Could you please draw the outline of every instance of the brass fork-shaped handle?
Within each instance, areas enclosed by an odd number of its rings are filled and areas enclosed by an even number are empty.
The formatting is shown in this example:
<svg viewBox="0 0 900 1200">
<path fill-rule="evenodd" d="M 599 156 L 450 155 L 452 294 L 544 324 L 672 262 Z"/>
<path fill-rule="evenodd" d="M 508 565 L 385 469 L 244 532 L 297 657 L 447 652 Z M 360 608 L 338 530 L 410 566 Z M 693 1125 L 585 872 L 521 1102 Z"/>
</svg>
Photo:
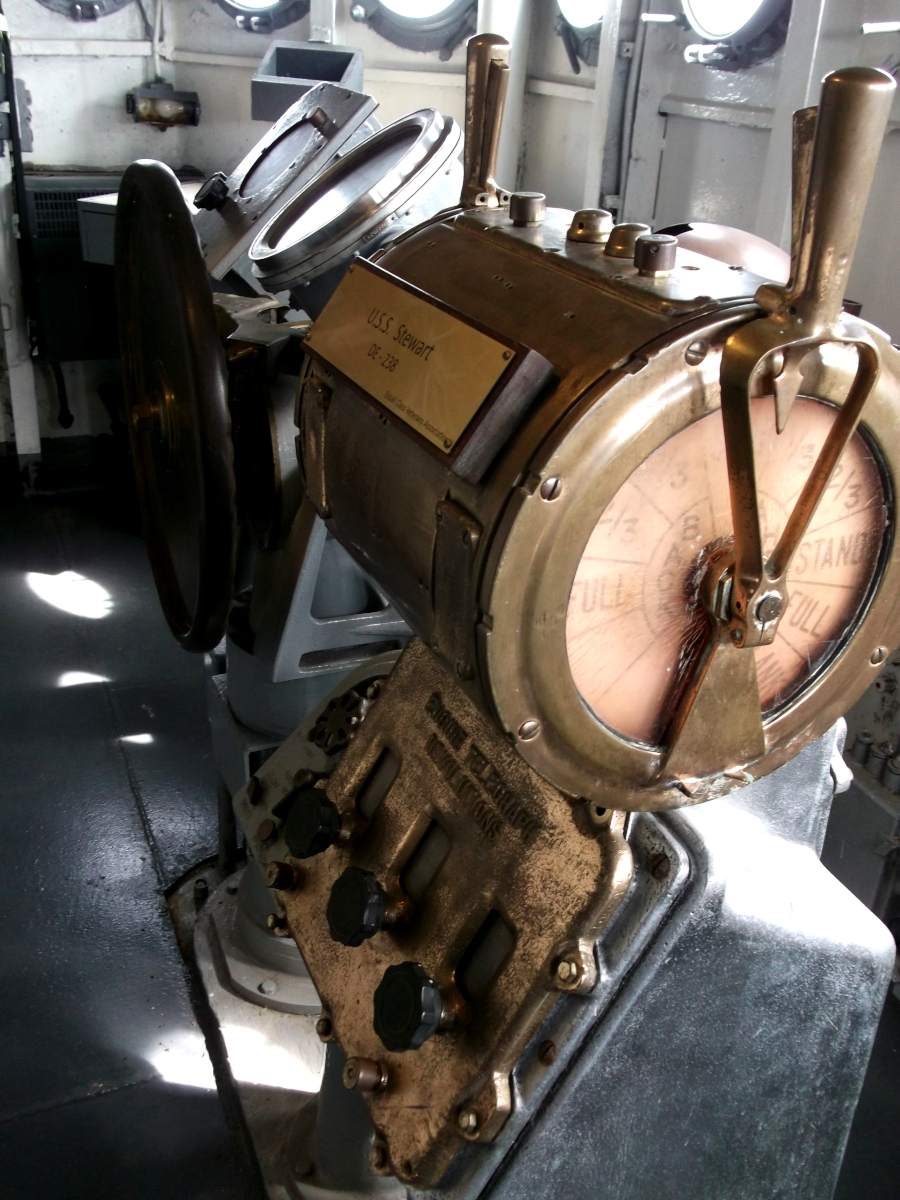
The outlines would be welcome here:
<svg viewBox="0 0 900 1200">
<path fill-rule="evenodd" d="M 873 68 L 848 68 L 832 73 L 824 81 L 806 182 L 804 169 L 811 123 L 808 109 L 797 115 L 795 136 L 793 276 L 788 286 L 762 285 L 755 299 L 770 315 L 739 328 L 726 342 L 721 367 L 722 408 L 735 538 L 735 561 L 728 622 L 733 642 L 742 648 L 772 642 L 787 602 L 784 577 L 878 376 L 879 360 L 876 346 L 858 331 L 844 331 L 841 318 L 843 296 L 896 85 L 887 73 Z M 750 419 L 750 387 L 759 371 L 769 376 L 775 389 L 777 429 L 783 429 L 801 382 L 800 363 L 811 350 L 827 341 L 855 345 L 860 361 L 853 385 L 770 560 L 764 560 Z M 765 596 L 769 602 L 758 611 Z"/>
<path fill-rule="evenodd" d="M 795 114 L 792 278 L 787 286 L 762 285 L 755 300 L 768 315 L 740 327 L 725 343 L 720 373 L 722 413 L 734 535 L 733 551 L 723 547 L 709 561 L 703 589 L 712 624 L 667 735 L 669 751 L 662 772 L 677 779 L 740 771 L 741 764 L 756 761 L 766 750 L 754 655 L 746 650 L 773 642 L 788 603 L 786 574 L 879 375 L 880 353 L 863 326 L 842 319 L 843 296 L 896 85 L 886 72 L 868 68 L 847 68 L 827 76 L 814 123 L 811 109 Z M 770 559 L 765 559 L 756 478 L 751 419 L 751 390 L 760 375 L 775 388 L 777 432 L 783 430 L 802 379 L 801 364 L 806 355 L 827 341 L 855 346 L 858 356 L 857 373 Z"/>
<path fill-rule="evenodd" d="M 494 179 L 502 118 L 509 77 L 509 42 L 496 34 L 480 34 L 471 38 L 467 45 L 464 175 L 461 203 L 464 208 L 500 206 L 502 195 Z"/>
</svg>

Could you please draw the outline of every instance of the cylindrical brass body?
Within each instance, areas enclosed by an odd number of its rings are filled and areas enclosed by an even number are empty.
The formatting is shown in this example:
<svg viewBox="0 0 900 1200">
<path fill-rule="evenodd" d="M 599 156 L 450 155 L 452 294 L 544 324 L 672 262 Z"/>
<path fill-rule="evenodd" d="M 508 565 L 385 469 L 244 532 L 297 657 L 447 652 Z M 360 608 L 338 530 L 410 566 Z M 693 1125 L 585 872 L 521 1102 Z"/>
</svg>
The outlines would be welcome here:
<svg viewBox="0 0 900 1200">
<path fill-rule="evenodd" d="M 720 406 L 718 375 L 722 344 L 735 327 L 759 315 L 751 299 L 761 280 L 683 250 L 669 278 L 640 278 L 636 269 L 565 238 L 574 214 L 550 209 L 539 228 L 515 228 L 505 212 L 467 212 L 422 228 L 382 253 L 378 265 L 486 327 L 536 350 L 554 365 L 557 380 L 545 389 L 477 485 L 459 478 L 448 460 L 320 364 L 316 369 L 331 391 L 304 450 L 320 479 L 318 502 L 332 532 L 390 594 L 412 628 L 441 657 L 475 701 L 498 720 L 525 759 L 557 787 L 612 807 L 666 808 L 709 797 L 709 792 L 689 797 L 664 775 L 665 749 L 619 739 L 590 712 L 572 682 L 566 655 L 565 617 L 577 565 L 599 516 L 634 469 L 671 436 Z M 875 644 L 900 641 L 888 585 L 900 568 L 889 560 L 860 624 L 859 652 L 838 655 L 805 693 L 766 724 L 767 756 L 754 773 L 770 771 L 827 727 L 878 673 L 866 664 Z M 900 445 L 900 415 L 892 399 L 900 386 L 900 358 L 881 333 L 866 327 L 883 352 L 884 372 L 863 419 L 884 455 L 886 494 L 893 490 L 892 446 Z M 808 383 L 817 397 L 840 406 L 853 375 L 842 365 L 822 362 Z M 721 792 L 737 785 L 726 778 L 716 785 Z"/>
</svg>

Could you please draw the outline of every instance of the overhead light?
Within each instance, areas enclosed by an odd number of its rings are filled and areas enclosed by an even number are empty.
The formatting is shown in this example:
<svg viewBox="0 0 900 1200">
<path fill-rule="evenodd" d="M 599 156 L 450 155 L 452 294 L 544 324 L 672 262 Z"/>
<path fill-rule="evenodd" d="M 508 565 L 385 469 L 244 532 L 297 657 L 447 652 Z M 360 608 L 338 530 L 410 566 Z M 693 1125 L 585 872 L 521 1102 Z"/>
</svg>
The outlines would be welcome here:
<svg viewBox="0 0 900 1200">
<path fill-rule="evenodd" d="M 900 21 L 883 21 L 879 22 L 866 22 L 862 24 L 861 31 L 863 35 L 889 33 L 900 33 Z"/>
<path fill-rule="evenodd" d="M 679 19 L 675 14 L 667 13 L 651 13 L 642 13 L 640 18 L 643 23 L 666 24 L 674 23 Z"/>
<path fill-rule="evenodd" d="M 753 23 L 763 10 L 773 8 L 771 0 L 683 0 L 683 7 L 685 15 L 692 28 L 704 39 L 711 42 L 727 41 L 735 37 Z"/>
<path fill-rule="evenodd" d="M 606 8 L 606 0 L 558 0 L 558 5 L 563 17 L 574 29 L 586 29 L 596 26 L 602 21 Z"/>
</svg>

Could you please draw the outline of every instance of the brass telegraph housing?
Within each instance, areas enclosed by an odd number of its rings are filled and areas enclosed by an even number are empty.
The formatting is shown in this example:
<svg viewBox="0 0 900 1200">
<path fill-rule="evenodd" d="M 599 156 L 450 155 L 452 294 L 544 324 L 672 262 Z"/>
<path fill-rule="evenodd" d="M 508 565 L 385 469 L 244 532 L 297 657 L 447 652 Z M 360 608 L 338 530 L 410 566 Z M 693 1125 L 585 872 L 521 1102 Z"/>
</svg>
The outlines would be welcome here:
<svg viewBox="0 0 900 1200">
<path fill-rule="evenodd" d="M 300 394 L 298 443 L 309 496 L 335 536 L 389 593 L 417 636 L 393 666 L 362 667 L 311 729 L 300 727 L 235 799 L 237 814 L 268 877 L 326 1008 L 319 1031 L 347 1054 L 344 1085 L 364 1094 L 376 1128 L 371 1166 L 418 1189 L 436 1186 L 466 1142 L 492 1141 L 511 1109 L 510 1075 L 560 992 L 588 993 L 603 969 L 594 947 L 627 891 L 633 868 L 624 810 L 666 809 L 719 796 L 776 768 L 825 730 L 871 681 L 900 635 L 900 563 L 893 542 L 900 427 L 900 356 L 881 331 L 841 311 L 841 299 L 894 85 L 885 73 L 856 68 L 828 77 L 817 119 L 796 119 L 794 281 L 784 290 L 743 270 L 679 249 L 671 270 L 647 273 L 603 243 L 567 238 L 574 214 L 551 209 L 533 221 L 514 223 L 491 171 L 506 55 L 495 37 L 472 39 L 464 202 L 396 241 L 371 264 L 355 264 L 306 338 L 310 362 Z M 325 761 L 332 737 L 347 749 L 333 771 Z M 456 348 L 444 374 L 429 372 L 445 345 Z M 399 366 L 401 349 L 421 364 Z"/>
<path fill-rule="evenodd" d="M 796 119 L 794 277 L 787 289 L 682 249 L 671 272 L 649 276 L 598 245 L 566 239 L 572 214 L 550 209 L 538 225 L 516 224 L 480 190 L 472 207 L 443 216 L 395 242 L 375 259 L 382 278 L 541 356 L 556 374 L 477 477 L 466 468 L 486 424 L 479 413 L 454 449 L 444 452 L 411 421 L 352 381 L 324 342 L 328 309 L 306 342 L 315 363 L 302 396 L 300 444 L 309 493 L 332 532 L 393 597 L 409 624 L 536 772 L 565 793 L 617 809 L 667 809 L 721 795 L 778 767 L 824 731 L 869 684 L 900 635 L 896 598 L 900 563 L 893 551 L 900 357 L 884 333 L 840 310 L 843 291 L 895 84 L 884 72 L 854 67 L 826 79 L 817 122 L 804 113 Z M 662 560 L 635 517 L 630 528 L 646 560 L 628 575 L 587 578 L 594 591 L 619 587 L 634 609 L 656 609 L 639 639 L 630 625 L 579 630 L 572 601 L 592 539 L 649 462 L 663 465 L 691 438 L 698 443 L 686 488 L 713 462 L 721 468 L 689 560 L 679 560 L 677 588 L 664 593 Z M 620 722 L 620 694 L 635 671 L 625 662 L 618 678 L 601 661 L 632 638 L 654 667 L 651 713 L 640 716 L 641 697 Z M 838 530 L 830 557 L 850 572 L 835 578 L 808 562 L 816 511 Z M 799 635 L 800 585 L 808 576 L 815 596 L 844 595 L 841 604 L 820 602 L 823 619 Z M 582 636 L 606 674 L 597 684 L 593 665 L 576 662 Z M 857 479 L 850 492 L 837 493 L 842 470 Z M 640 558 L 619 539 L 620 560 Z M 680 619 L 675 635 L 658 625 Z M 770 496 L 758 492 L 768 469 Z"/>
</svg>

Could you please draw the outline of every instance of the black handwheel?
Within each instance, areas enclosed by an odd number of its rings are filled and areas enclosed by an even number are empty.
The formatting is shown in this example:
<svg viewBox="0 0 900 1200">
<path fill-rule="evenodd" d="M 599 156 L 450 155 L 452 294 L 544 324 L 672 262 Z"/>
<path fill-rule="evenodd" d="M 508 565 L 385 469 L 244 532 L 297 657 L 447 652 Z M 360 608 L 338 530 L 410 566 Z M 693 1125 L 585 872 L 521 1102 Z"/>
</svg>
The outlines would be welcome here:
<svg viewBox="0 0 900 1200">
<path fill-rule="evenodd" d="M 132 163 L 124 174 L 118 196 L 115 240 L 116 294 L 128 424 L 145 539 L 162 608 L 172 632 L 185 649 L 201 653 L 214 647 L 223 637 L 233 592 L 236 538 L 235 489 L 227 396 L 227 373 L 208 276 L 191 215 L 175 175 L 168 167 L 151 159 Z"/>
</svg>

